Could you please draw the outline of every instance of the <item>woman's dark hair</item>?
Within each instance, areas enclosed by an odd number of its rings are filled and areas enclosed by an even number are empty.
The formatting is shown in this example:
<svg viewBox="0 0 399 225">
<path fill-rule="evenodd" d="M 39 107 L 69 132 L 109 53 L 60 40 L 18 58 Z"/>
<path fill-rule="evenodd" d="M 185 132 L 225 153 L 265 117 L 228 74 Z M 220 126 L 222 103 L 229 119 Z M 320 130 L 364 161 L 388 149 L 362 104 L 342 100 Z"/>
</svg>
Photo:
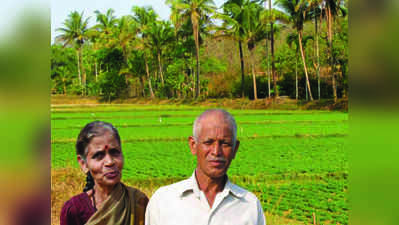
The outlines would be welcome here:
<svg viewBox="0 0 399 225">
<path fill-rule="evenodd" d="M 95 185 L 94 180 L 90 172 L 87 172 L 86 179 L 86 184 L 83 190 L 83 192 L 86 192 L 92 189 L 93 189 L 94 185 Z"/>
<path fill-rule="evenodd" d="M 116 128 L 111 124 L 106 122 L 100 121 L 93 121 L 93 122 L 86 124 L 86 125 L 80 132 L 77 139 L 76 146 L 76 153 L 84 160 L 86 160 L 87 152 L 87 148 L 91 140 L 95 137 L 102 136 L 106 131 L 110 131 L 117 140 L 120 146 L 121 146 L 121 142 L 119 134 Z M 85 192 L 93 188 L 94 186 L 94 181 L 89 171 L 87 174 L 86 181 L 86 185 L 83 191 Z"/>
</svg>

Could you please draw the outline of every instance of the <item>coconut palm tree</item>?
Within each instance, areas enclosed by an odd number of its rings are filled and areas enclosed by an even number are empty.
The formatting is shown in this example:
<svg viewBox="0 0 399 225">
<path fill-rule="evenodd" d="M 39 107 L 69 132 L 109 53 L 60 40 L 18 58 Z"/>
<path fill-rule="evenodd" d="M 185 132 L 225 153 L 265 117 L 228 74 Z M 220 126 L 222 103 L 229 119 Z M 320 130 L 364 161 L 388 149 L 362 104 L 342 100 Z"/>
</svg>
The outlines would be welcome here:
<svg viewBox="0 0 399 225">
<path fill-rule="evenodd" d="M 276 0 L 275 4 L 281 8 L 284 11 L 289 14 L 290 18 L 292 24 L 294 29 L 296 29 L 298 35 L 300 51 L 304 68 L 306 79 L 307 88 L 309 93 L 310 100 L 313 101 L 313 98 L 310 86 L 309 80 L 304 51 L 303 42 L 303 28 L 305 20 L 308 19 L 307 7 L 308 5 L 305 1 L 299 0 Z"/>
<path fill-rule="evenodd" d="M 266 35 L 267 31 L 266 30 L 266 25 L 269 20 L 266 17 L 267 11 L 262 11 L 260 5 L 253 1 L 247 0 L 229 0 L 222 6 L 224 11 L 222 15 L 218 15 L 217 17 L 223 20 L 223 25 L 222 23 L 221 29 L 224 35 L 231 37 L 237 41 L 239 49 L 241 69 L 241 81 L 242 97 L 244 97 L 244 76 L 245 72 L 244 67 L 244 60 L 242 44 L 247 44 L 252 35 L 252 39 L 257 35 L 256 39 L 259 40 L 266 38 L 271 35 Z M 259 34 L 260 30 L 265 36 L 260 38 Z M 280 11 L 275 13 L 280 15 Z M 255 47 L 252 44 L 251 47 Z M 256 29 L 260 29 L 256 31 Z M 251 66 L 251 70 L 253 69 Z"/>
<path fill-rule="evenodd" d="M 170 22 L 161 21 L 157 21 L 154 23 L 146 30 L 145 33 L 148 38 L 146 43 L 148 48 L 154 49 L 157 55 L 158 64 L 160 77 L 161 77 L 161 83 L 163 87 L 164 85 L 164 78 L 162 64 L 161 60 L 162 54 L 162 52 L 168 44 L 169 43 L 174 39 L 173 29 L 171 26 Z"/>
<path fill-rule="evenodd" d="M 176 47 L 171 48 L 175 50 L 168 55 L 176 60 L 183 59 L 186 69 L 182 70 L 186 77 L 187 83 L 186 87 L 190 92 L 191 96 L 194 98 L 196 94 L 196 88 L 195 90 L 196 80 L 196 74 L 195 69 L 196 65 L 195 58 L 196 52 L 195 43 L 193 35 L 192 24 L 190 19 L 183 20 L 177 11 L 172 8 L 171 17 L 170 17 L 174 24 L 175 40 L 170 44 Z M 199 28 L 201 34 L 207 34 L 208 27 L 206 21 L 202 21 Z M 200 35 L 199 39 L 200 45 L 204 39 Z"/>
<path fill-rule="evenodd" d="M 287 36 L 286 40 L 287 44 L 291 47 L 294 43 L 295 45 L 296 54 L 295 57 L 295 79 L 296 95 L 296 100 L 298 100 L 298 68 L 297 70 L 298 64 L 298 54 L 299 50 L 298 35 L 295 33 L 291 33 Z"/>
<path fill-rule="evenodd" d="M 246 30 L 246 42 L 248 49 L 250 53 L 251 63 L 251 69 L 253 81 L 254 93 L 254 99 L 257 100 L 257 89 L 256 83 L 255 60 L 255 55 L 254 53 L 257 43 L 265 39 L 267 35 L 267 31 L 266 27 L 267 25 L 262 18 L 264 18 L 266 13 L 260 5 L 256 4 L 252 4 L 249 10 L 250 17 L 249 22 L 245 28 Z"/>
<path fill-rule="evenodd" d="M 289 22 L 289 19 L 287 15 L 283 12 L 274 8 L 272 8 L 271 4 L 270 0 L 268 2 L 269 3 L 268 8 L 265 7 L 265 9 L 261 15 L 261 19 L 262 23 L 267 25 L 269 22 L 270 26 L 266 26 L 267 30 L 266 35 L 266 48 L 267 60 L 269 64 L 269 59 L 268 46 L 267 42 L 270 41 L 271 61 L 273 78 L 274 88 L 274 97 L 278 97 L 277 81 L 276 76 L 276 72 L 274 54 L 274 39 L 276 31 L 278 32 L 282 28 L 283 28 L 282 24 L 285 24 Z M 268 81 L 269 99 L 270 97 L 270 74 L 268 71 Z M 265 6 L 266 4 L 267 2 L 265 1 Z"/>
<path fill-rule="evenodd" d="M 153 9 L 152 7 L 143 7 L 133 6 L 132 10 L 134 14 L 132 17 L 134 21 L 138 24 L 138 29 L 141 35 L 142 42 L 138 43 L 136 47 L 141 50 L 144 51 L 144 58 L 146 70 L 146 73 L 150 91 L 151 97 L 152 98 L 156 97 L 155 96 L 153 92 L 151 80 L 151 76 L 149 70 L 148 62 L 149 58 L 148 53 L 148 48 L 146 47 L 146 43 L 148 43 L 148 31 L 155 22 L 157 17 L 157 15 Z"/>
<path fill-rule="evenodd" d="M 200 83 L 199 76 L 200 71 L 199 58 L 199 47 L 200 23 L 205 21 L 207 17 L 216 10 L 215 3 L 211 0 L 166 0 L 166 3 L 171 5 L 172 9 L 175 9 L 175 12 L 180 14 L 180 18 L 183 20 L 190 19 L 192 24 L 193 34 L 196 50 L 196 68 L 197 66 L 196 74 L 195 97 L 198 98 L 200 93 L 199 87 Z"/>
<path fill-rule="evenodd" d="M 296 53 L 295 60 L 295 75 L 296 75 L 295 79 L 296 95 L 296 99 L 298 99 L 298 68 L 297 70 L 298 64 L 299 45 L 299 41 L 298 34 L 296 33 L 291 33 L 287 36 L 286 40 L 287 44 L 291 47 L 294 43 L 295 45 L 295 49 Z M 309 35 L 305 35 L 307 36 L 304 36 L 302 41 L 305 46 L 308 41 L 309 40 L 313 40 L 313 37 Z M 306 100 L 308 97 L 308 91 L 306 91 Z M 305 85 L 305 89 L 307 90 L 307 88 Z"/>
<path fill-rule="evenodd" d="M 105 14 L 102 13 L 98 10 L 95 11 L 97 24 L 92 28 L 96 30 L 97 30 L 99 34 L 100 39 L 102 39 L 105 46 L 109 47 L 109 42 L 111 38 L 113 32 L 118 22 L 118 20 L 114 15 L 114 10 L 109 8 Z"/>
<path fill-rule="evenodd" d="M 115 36 L 118 20 L 114 14 L 114 9 L 108 9 L 105 14 L 100 12 L 99 10 L 95 10 L 97 24 L 92 27 L 88 30 L 88 35 L 90 39 L 90 43 L 93 43 L 92 47 L 96 53 L 100 49 L 104 48 L 104 47 L 108 48 L 112 48 L 116 46 L 117 42 L 117 38 Z M 96 82 L 97 80 L 98 73 L 97 68 L 97 58 L 94 62 L 95 68 Z M 101 64 L 100 67 L 101 69 Z"/>
<path fill-rule="evenodd" d="M 278 97 L 278 93 L 276 76 L 275 67 L 274 46 L 274 24 L 272 7 L 271 0 L 268 0 L 269 5 L 270 19 L 269 18 L 270 24 L 270 35 L 271 51 L 272 61 L 271 59 L 272 72 L 274 88 L 274 97 Z"/>
<path fill-rule="evenodd" d="M 333 92 L 334 101 L 336 102 L 337 98 L 336 82 L 335 73 L 334 59 L 333 52 L 333 25 L 335 18 L 341 14 L 342 16 L 346 16 L 347 12 L 346 8 L 344 6 L 344 1 L 340 0 L 324 0 L 324 5 L 323 3 L 324 8 L 325 16 L 327 24 L 327 35 L 329 50 L 329 60 L 331 71 L 332 80 Z"/>
<path fill-rule="evenodd" d="M 89 18 L 83 19 L 83 12 L 79 13 L 76 11 L 74 11 L 69 14 L 67 19 L 66 19 L 63 24 L 65 26 L 56 30 L 62 33 L 56 38 L 64 42 L 64 47 L 68 45 L 72 46 L 76 49 L 77 53 L 77 60 L 79 80 L 83 90 L 82 94 L 85 95 L 86 79 L 86 74 L 85 69 L 83 65 L 82 52 L 83 45 L 87 39 L 88 23 Z"/>
<path fill-rule="evenodd" d="M 321 5 L 323 0 L 305 0 L 309 3 L 308 11 L 310 15 L 310 18 L 313 18 L 314 22 L 315 29 L 314 30 L 315 34 L 314 35 L 316 40 L 314 41 L 315 45 L 315 49 L 316 67 L 316 74 L 318 82 L 318 97 L 319 101 L 321 97 L 320 80 L 320 63 L 319 42 L 319 32 L 318 21 L 320 17 L 321 19 L 322 12 Z"/>
<path fill-rule="evenodd" d="M 238 42 L 238 46 L 240 59 L 241 79 L 241 97 L 244 97 L 245 77 L 244 59 L 243 52 L 242 43 L 246 41 L 246 37 L 247 27 L 250 21 L 250 10 L 252 6 L 256 4 L 248 0 L 229 0 L 224 3 L 223 8 L 223 14 L 217 16 L 223 20 L 222 30 L 225 35 L 232 37 Z"/>
<path fill-rule="evenodd" d="M 127 65 L 130 50 L 132 47 L 132 41 L 134 41 L 138 32 L 138 24 L 133 20 L 131 16 L 123 16 L 118 20 L 117 25 L 117 27 L 115 33 L 116 39 L 118 43 L 118 45 L 122 50 L 124 57 L 125 62 Z"/>
<path fill-rule="evenodd" d="M 133 20 L 131 16 L 127 15 L 128 16 L 122 16 L 119 20 L 118 18 L 116 26 L 113 30 L 112 36 L 109 40 L 110 46 L 118 48 L 122 50 L 123 60 L 123 65 L 120 71 L 119 70 L 119 75 L 124 75 L 126 84 L 128 87 L 128 93 L 130 94 L 133 89 L 134 85 L 130 86 L 129 83 L 129 78 L 133 77 L 134 73 L 131 62 L 129 64 L 129 57 L 131 56 L 133 48 L 135 47 L 135 42 L 137 38 L 138 28 L 137 23 Z"/>
</svg>

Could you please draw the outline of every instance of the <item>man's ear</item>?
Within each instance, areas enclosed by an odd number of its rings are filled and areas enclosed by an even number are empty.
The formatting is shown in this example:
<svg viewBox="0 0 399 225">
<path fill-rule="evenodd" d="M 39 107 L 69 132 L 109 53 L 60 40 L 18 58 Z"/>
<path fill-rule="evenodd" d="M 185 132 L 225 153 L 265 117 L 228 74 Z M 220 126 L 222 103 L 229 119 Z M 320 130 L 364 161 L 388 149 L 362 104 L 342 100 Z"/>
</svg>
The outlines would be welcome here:
<svg viewBox="0 0 399 225">
<path fill-rule="evenodd" d="M 85 160 L 79 155 L 78 154 L 77 159 L 79 164 L 82 171 L 83 171 L 86 175 L 89 170 L 87 166 L 87 164 Z"/>
<path fill-rule="evenodd" d="M 195 155 L 196 155 L 197 151 L 196 150 L 196 142 L 193 136 L 190 136 L 188 139 L 188 143 L 192 154 Z"/>
<path fill-rule="evenodd" d="M 235 144 L 233 158 L 234 159 L 238 150 L 240 143 L 239 139 L 238 141 L 237 139 Z"/>
</svg>

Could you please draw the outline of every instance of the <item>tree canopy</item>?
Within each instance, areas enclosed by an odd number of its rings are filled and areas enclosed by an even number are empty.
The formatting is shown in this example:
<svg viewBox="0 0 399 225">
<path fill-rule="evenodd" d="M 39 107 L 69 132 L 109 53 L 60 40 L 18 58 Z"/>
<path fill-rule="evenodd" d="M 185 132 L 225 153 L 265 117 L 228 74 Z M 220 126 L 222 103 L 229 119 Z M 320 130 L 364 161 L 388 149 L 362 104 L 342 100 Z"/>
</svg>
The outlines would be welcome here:
<svg viewBox="0 0 399 225">
<path fill-rule="evenodd" d="M 100 96 L 107 100 L 132 97 L 171 98 L 246 97 L 254 99 L 286 95 L 293 98 L 313 100 L 313 96 L 336 99 L 347 96 L 348 62 L 348 22 L 347 11 L 342 0 L 276 0 L 273 7 L 267 7 L 267 1 L 243 0 L 226 0 L 219 10 L 211 0 L 165 0 L 171 8 L 170 20 L 161 20 L 151 6 L 142 7 L 133 6 L 130 14 L 118 17 L 112 8 L 102 12 L 95 10 L 96 18 L 85 18 L 83 12 L 72 11 L 58 30 L 60 34 L 52 45 L 51 65 L 52 94 L 72 94 Z M 88 23 L 90 19 L 95 19 L 96 24 L 90 27 Z"/>
</svg>

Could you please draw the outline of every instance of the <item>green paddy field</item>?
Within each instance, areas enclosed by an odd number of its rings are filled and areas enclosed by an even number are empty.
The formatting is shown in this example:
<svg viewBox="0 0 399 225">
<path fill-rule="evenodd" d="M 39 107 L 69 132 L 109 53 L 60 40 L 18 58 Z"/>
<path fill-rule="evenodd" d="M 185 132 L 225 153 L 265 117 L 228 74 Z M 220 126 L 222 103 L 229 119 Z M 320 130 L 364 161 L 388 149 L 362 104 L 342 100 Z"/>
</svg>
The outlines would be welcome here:
<svg viewBox="0 0 399 225">
<path fill-rule="evenodd" d="M 348 114 L 341 112 L 317 111 L 282 111 L 260 110 L 228 110 L 233 114 L 238 124 L 238 138 L 241 142 L 237 155 L 228 172 L 229 176 L 234 182 L 256 194 L 261 201 L 266 213 L 313 225 L 313 218 L 319 224 L 348 224 L 348 216 L 350 208 L 348 201 L 348 153 L 346 148 L 348 131 Z M 125 158 L 125 167 L 123 173 L 123 181 L 141 187 L 150 185 L 152 193 L 160 186 L 186 178 L 191 175 L 195 167 L 195 159 L 190 153 L 186 138 L 192 134 L 192 122 L 205 108 L 185 106 L 133 105 L 116 105 L 53 105 L 51 111 L 52 170 L 60 170 L 66 168 L 78 168 L 74 146 L 79 131 L 86 123 L 96 120 L 111 122 L 119 131 L 123 142 L 122 147 Z"/>
</svg>

